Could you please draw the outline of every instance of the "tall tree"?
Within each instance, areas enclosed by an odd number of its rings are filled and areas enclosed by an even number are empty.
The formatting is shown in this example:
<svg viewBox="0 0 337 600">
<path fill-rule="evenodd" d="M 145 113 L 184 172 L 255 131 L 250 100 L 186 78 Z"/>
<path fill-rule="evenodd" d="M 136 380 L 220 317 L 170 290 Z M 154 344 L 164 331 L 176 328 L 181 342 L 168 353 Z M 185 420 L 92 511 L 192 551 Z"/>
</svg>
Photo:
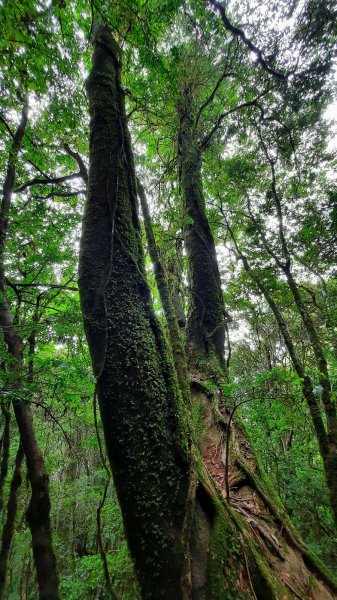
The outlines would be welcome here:
<svg viewBox="0 0 337 600">
<path fill-rule="evenodd" d="M 87 87 L 91 114 L 90 161 L 87 202 L 81 244 L 79 287 L 86 331 L 97 383 L 97 390 L 108 453 L 121 506 L 130 549 L 135 561 L 144 598 L 182 597 L 181 574 L 184 554 L 183 531 L 189 475 L 188 444 L 185 438 L 182 400 L 164 338 L 153 311 L 145 275 L 137 212 L 136 183 L 120 78 L 120 50 L 105 26 L 95 26 L 93 64 Z"/>
<path fill-rule="evenodd" d="M 276 599 L 280 591 L 290 585 L 277 570 L 273 577 L 258 556 L 257 547 L 280 563 L 287 563 L 286 555 L 273 540 L 279 523 L 283 523 L 282 545 L 296 554 L 298 566 L 305 564 L 306 577 L 311 570 L 324 580 L 321 589 L 327 599 L 331 596 L 334 583 L 308 552 L 275 500 L 270 496 L 243 431 L 236 428 L 236 442 L 231 457 L 236 488 L 248 487 L 251 497 L 258 493 L 262 507 L 254 519 L 241 505 L 236 492 L 226 496 L 222 447 L 223 431 L 209 401 L 207 389 L 197 375 L 192 385 L 194 406 L 200 418 L 201 436 L 191 446 L 186 407 L 182 401 L 167 347 L 153 311 L 145 276 L 137 213 L 135 176 L 120 79 L 120 50 L 105 26 L 95 26 L 93 65 L 87 84 L 91 118 L 89 188 L 82 233 L 79 282 L 83 315 L 94 371 L 108 454 L 123 514 L 126 534 L 138 574 L 143 598 L 221 598 L 225 598 L 232 586 L 240 594 Z M 230 565 L 234 557 L 242 578 L 241 588 Z M 260 523 L 264 510 L 269 513 L 272 523 L 268 529 Z M 188 255 L 194 269 L 200 260 L 196 251 Z M 251 533 L 254 528 L 261 534 L 260 543 L 256 546 Z M 194 291 L 193 301 L 200 312 L 200 294 Z M 300 589 L 305 585 L 299 568 L 296 581 Z M 241 536 L 243 541 L 239 551 L 234 541 Z M 209 360 L 209 349 L 203 345 L 204 356 Z M 239 514 L 244 515 L 247 521 L 241 524 Z M 213 301 L 223 303 L 220 295 Z M 231 425 L 227 422 L 227 440 Z M 225 568 L 229 569 L 229 578 L 225 577 Z M 218 346 L 219 362 L 222 348 Z M 214 269 L 218 268 L 213 255 Z M 245 446 L 245 460 L 241 454 Z M 218 316 L 222 321 L 223 309 Z"/>
</svg>

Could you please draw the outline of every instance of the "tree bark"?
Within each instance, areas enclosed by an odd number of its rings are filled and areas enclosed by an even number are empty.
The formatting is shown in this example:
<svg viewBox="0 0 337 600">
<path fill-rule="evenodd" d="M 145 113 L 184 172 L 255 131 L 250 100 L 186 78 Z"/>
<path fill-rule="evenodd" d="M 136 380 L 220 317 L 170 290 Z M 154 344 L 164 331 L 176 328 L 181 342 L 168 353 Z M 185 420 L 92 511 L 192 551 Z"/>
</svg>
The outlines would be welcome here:
<svg viewBox="0 0 337 600">
<path fill-rule="evenodd" d="M 319 445 L 324 467 L 325 477 L 329 491 L 331 509 L 337 526 L 337 417 L 336 402 L 332 394 L 332 384 L 330 380 L 328 365 L 324 350 L 314 323 L 304 303 L 296 280 L 291 269 L 291 258 L 286 237 L 281 200 L 278 194 L 277 188 L 275 167 L 268 154 L 266 147 L 261 137 L 261 142 L 268 162 L 270 166 L 272 175 L 271 190 L 276 210 L 278 221 L 279 239 L 282 252 L 282 259 L 275 253 L 269 243 L 263 230 L 254 216 L 248 203 L 250 218 L 261 238 L 264 248 L 284 274 L 295 303 L 310 341 L 319 376 L 319 380 L 322 390 L 321 398 L 326 420 L 326 427 L 323 423 L 320 406 L 313 393 L 313 383 L 298 358 L 288 330 L 280 311 L 263 284 L 254 275 L 249 266 L 245 266 L 246 270 L 255 281 L 261 290 L 273 312 L 278 323 L 296 371 L 302 379 L 302 389 L 310 410 Z M 247 259 L 243 257 L 244 266 Z M 321 420 L 322 426 L 317 422 Z"/>
<path fill-rule="evenodd" d="M 137 189 L 141 204 L 148 247 L 150 256 L 153 264 L 156 282 L 160 296 L 167 324 L 174 362 L 180 388 L 187 406 L 190 404 L 190 389 L 189 374 L 187 368 L 186 356 L 182 338 L 172 297 L 170 292 L 166 274 L 158 251 L 154 234 L 145 191 L 139 180 L 137 180 Z"/>
<path fill-rule="evenodd" d="M 223 357 L 224 333 L 226 315 L 214 242 L 207 218 L 202 190 L 201 153 L 193 117 L 193 99 L 186 89 L 180 109 L 179 154 L 179 176 L 184 209 L 190 220 L 186 227 L 186 248 L 191 276 L 191 309 L 187 326 L 189 363 L 193 373 L 192 384 L 192 405 L 201 407 L 203 433 L 199 443 L 200 458 L 203 466 L 199 467 L 190 538 L 191 568 L 191 597 L 195 600 L 207 598 L 226 598 L 228 585 L 240 596 L 230 565 L 231 561 L 244 580 L 252 597 L 265 600 L 291 593 L 291 585 L 284 580 L 283 574 L 296 565 L 293 573 L 300 596 L 308 593 L 305 587 L 310 572 L 323 579 L 328 586 L 319 592 L 326 598 L 332 598 L 337 586 L 318 562 L 313 559 L 282 509 L 253 452 L 248 436 L 240 422 L 230 419 L 233 415 L 219 389 L 211 398 L 202 383 L 205 375 L 211 378 L 214 373 L 213 353 L 220 368 L 220 380 L 225 377 Z M 233 558 L 233 546 L 239 538 L 241 551 Z M 258 506 L 251 514 L 249 504 L 255 500 Z M 308 570 L 303 580 L 301 570 L 303 562 Z M 269 514 L 269 525 L 264 521 L 263 514 Z M 266 564 L 273 565 L 274 575 L 269 569 Z M 314 396 L 311 392 L 311 401 L 317 404 Z M 219 496 L 225 500 L 225 504 L 219 502 Z M 319 423 L 324 434 L 323 421 Z M 288 559 L 293 552 L 293 559 Z"/>
<path fill-rule="evenodd" d="M 120 52 L 106 27 L 96 26 L 92 71 L 86 83 L 91 117 L 90 132 L 90 162 L 87 203 L 84 217 L 80 256 L 79 285 L 85 328 L 97 383 L 97 390 L 108 455 L 122 512 L 126 534 L 144 599 L 182 598 L 181 575 L 184 553 L 182 537 L 189 477 L 189 451 L 182 425 L 183 403 L 163 336 L 153 311 L 146 280 L 137 211 L 136 183 L 120 78 Z"/>
<path fill-rule="evenodd" d="M 200 362 L 206 360 L 208 373 L 210 365 L 215 373 L 223 372 L 225 367 L 224 352 L 225 328 L 225 315 L 219 270 L 213 236 L 206 216 L 205 201 L 203 193 L 201 170 L 202 153 L 195 131 L 193 98 L 187 88 L 182 94 L 178 110 L 180 126 L 178 136 L 178 154 L 179 180 L 184 213 L 188 221 L 184 228 L 184 234 L 187 254 L 189 259 L 189 280 L 191 296 L 187 332 L 188 354 L 191 360 L 201 368 Z"/>
<path fill-rule="evenodd" d="M 247 273 L 255 283 L 267 302 L 273 313 L 285 343 L 295 370 L 297 374 L 302 380 L 302 392 L 308 406 L 322 459 L 326 483 L 329 491 L 330 503 L 335 522 L 337 523 L 337 449 L 333 426 L 331 432 L 331 423 L 334 424 L 334 417 L 333 408 L 331 408 L 332 415 L 327 420 L 327 428 L 322 417 L 320 405 L 313 391 L 313 383 L 305 371 L 305 369 L 297 353 L 286 322 L 279 308 L 266 287 L 251 267 L 246 256 L 238 252 L 239 259 L 240 258 Z M 231 233 L 233 241 L 236 244 L 232 233 Z"/>
<path fill-rule="evenodd" d="M 11 415 L 8 406 L 2 405 L 1 409 L 4 416 L 4 428 L 2 440 L 2 450 L 0 470 L 0 511 L 2 510 L 3 504 L 3 489 L 5 481 L 8 471 L 8 466 L 10 443 L 10 423 Z"/>
<path fill-rule="evenodd" d="M 11 482 L 7 507 L 7 515 L 2 534 L 2 540 L 0 552 L 0 600 L 3 600 L 6 582 L 7 572 L 7 564 L 14 534 L 14 530 L 18 504 L 18 493 L 21 483 L 21 468 L 24 455 L 21 444 L 21 442 L 16 455 L 14 472 Z"/>
<path fill-rule="evenodd" d="M 331 578 L 309 556 L 282 514 L 263 488 L 246 436 L 237 428 L 235 449 L 231 456 L 235 468 L 235 480 L 240 482 L 240 492 L 249 487 L 249 505 L 259 495 L 260 509 L 254 517 L 235 490 L 231 489 L 236 508 L 230 506 L 224 492 L 223 431 L 215 419 L 209 399 L 201 381 L 193 379 L 193 411 L 202 431 L 191 445 L 186 413 L 166 344 L 152 309 L 145 273 L 137 213 L 134 169 L 120 80 L 120 51 L 107 29 L 94 26 L 95 45 L 92 70 L 87 83 L 90 112 L 90 161 L 88 195 L 83 225 L 80 256 L 79 285 L 83 317 L 94 370 L 107 450 L 122 511 L 126 535 L 137 572 L 143 600 L 226 600 L 230 597 L 276 600 L 289 589 L 282 580 L 282 568 L 291 568 L 289 560 L 297 558 L 296 581 L 303 596 L 310 572 L 319 573 L 321 598 L 332 600 L 336 587 Z M 219 368 L 223 350 L 222 336 L 217 335 L 223 316 L 221 290 L 216 284 L 217 296 L 209 301 L 217 304 L 210 321 L 206 320 L 190 340 L 206 360 L 216 356 Z M 205 298 L 208 281 L 196 275 L 193 299 L 195 310 L 200 316 L 205 308 L 198 292 Z M 201 264 L 196 238 L 203 240 L 200 219 L 193 231 L 190 260 L 195 273 Z M 218 273 L 215 253 L 210 257 L 203 242 L 200 251 L 214 271 Z M 190 331 L 197 331 L 192 309 Z M 184 163 L 184 182 L 188 189 L 188 172 Z M 201 219 L 207 230 L 207 221 L 203 211 Z M 282 550 L 273 539 L 282 539 Z M 200 182 L 200 170 L 196 176 Z"/>
</svg>

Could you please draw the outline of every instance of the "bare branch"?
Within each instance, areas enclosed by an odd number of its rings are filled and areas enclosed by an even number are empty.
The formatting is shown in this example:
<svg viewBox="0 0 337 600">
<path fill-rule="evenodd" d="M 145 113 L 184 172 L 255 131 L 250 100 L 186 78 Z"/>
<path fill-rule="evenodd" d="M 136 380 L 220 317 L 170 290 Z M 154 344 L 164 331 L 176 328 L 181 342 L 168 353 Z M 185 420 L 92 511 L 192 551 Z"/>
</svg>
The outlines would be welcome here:
<svg viewBox="0 0 337 600">
<path fill-rule="evenodd" d="M 71 180 L 76 179 L 82 176 L 80 172 L 77 172 L 72 174 L 54 178 L 48 177 L 41 179 L 37 177 L 23 184 L 19 187 L 14 190 L 15 194 L 16 193 L 22 192 L 28 188 L 34 185 L 44 185 L 59 184 Z"/>
<path fill-rule="evenodd" d="M 263 69 L 279 81 L 286 81 L 290 73 L 284 74 L 272 68 L 267 62 L 263 56 L 262 52 L 246 35 L 243 30 L 238 27 L 233 25 L 229 20 L 226 14 L 224 6 L 216 0 L 209 0 L 209 4 L 215 8 L 220 13 L 221 19 L 224 25 L 225 29 L 231 33 L 236 37 L 241 40 L 248 49 L 256 55 L 257 61 Z"/>
<path fill-rule="evenodd" d="M 70 192 L 57 192 L 53 191 L 44 196 L 37 196 L 36 195 L 35 200 L 44 200 L 55 197 L 65 198 L 72 197 L 79 195 L 83 195 L 87 194 L 85 189 L 82 190 L 77 190 Z"/>
<path fill-rule="evenodd" d="M 197 126 L 202 113 L 206 109 L 209 104 L 213 102 L 214 99 L 217 92 L 225 78 L 236 75 L 234 74 L 236 73 L 232 72 L 225 71 L 220 77 L 218 80 L 211 93 L 207 100 L 202 104 L 198 112 L 195 123 L 196 125 Z"/>
<path fill-rule="evenodd" d="M 80 154 L 72 150 L 68 144 L 64 142 L 63 147 L 64 149 L 70 157 L 74 159 L 77 163 L 78 164 L 81 176 L 85 184 L 87 185 L 88 181 L 88 171 L 86 166 Z"/>
<path fill-rule="evenodd" d="M 258 100 L 267 94 L 273 88 L 269 88 L 262 92 L 253 100 L 242 103 L 220 115 L 217 120 L 215 124 L 211 130 L 200 143 L 200 148 L 203 152 L 208 146 L 213 136 L 220 127 L 224 119 L 228 116 L 242 109 L 251 107 L 255 107 L 261 110 L 259 103 L 258 105 Z"/>
<path fill-rule="evenodd" d="M 10 128 L 8 124 L 2 115 L 0 115 L 0 121 L 5 127 L 8 132 L 13 139 L 14 139 L 14 134 Z"/>
<path fill-rule="evenodd" d="M 41 283 L 29 283 L 11 282 L 10 280 L 6 279 L 6 284 L 13 288 L 20 287 L 42 287 L 50 289 L 64 289 L 72 291 L 78 291 L 78 287 L 72 287 L 65 285 L 60 284 L 60 285 L 55 284 Z"/>
</svg>

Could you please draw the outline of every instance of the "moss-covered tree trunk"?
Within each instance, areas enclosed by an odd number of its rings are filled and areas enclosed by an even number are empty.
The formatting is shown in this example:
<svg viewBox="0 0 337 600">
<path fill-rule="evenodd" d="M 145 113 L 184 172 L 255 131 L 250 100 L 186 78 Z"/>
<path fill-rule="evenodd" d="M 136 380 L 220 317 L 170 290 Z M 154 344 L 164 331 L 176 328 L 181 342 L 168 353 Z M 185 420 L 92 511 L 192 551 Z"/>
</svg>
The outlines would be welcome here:
<svg viewBox="0 0 337 600">
<path fill-rule="evenodd" d="M 206 359 L 207 369 L 211 364 L 214 371 L 224 369 L 225 312 L 222 297 L 221 285 L 214 241 L 205 210 L 205 201 L 203 193 L 201 171 L 202 152 L 197 137 L 194 124 L 193 99 L 188 89 L 184 89 L 178 109 L 180 124 L 178 138 L 178 150 L 179 178 L 184 214 L 187 218 L 184 230 L 184 235 L 187 253 L 189 257 L 189 281 L 191 292 L 191 297 L 187 330 L 188 353 L 191 361 L 198 365 Z"/>
<path fill-rule="evenodd" d="M 21 483 L 21 468 L 24 455 L 23 450 L 20 443 L 16 456 L 14 471 L 11 481 L 7 506 L 7 513 L 2 532 L 0 554 L 0 600 L 3 600 L 6 583 L 8 560 L 14 534 L 15 522 L 17 514 L 18 500 L 18 493 Z"/>
<path fill-rule="evenodd" d="M 146 196 L 144 188 L 139 180 L 137 182 L 137 188 L 142 210 L 147 241 L 149 252 L 154 268 L 155 277 L 161 300 L 167 324 L 170 342 L 173 354 L 173 358 L 179 385 L 186 405 L 190 405 L 190 383 L 186 360 L 186 355 L 180 330 L 178 320 L 178 314 L 173 300 L 174 296 L 170 291 L 167 276 L 160 258 L 154 234 Z"/>
<path fill-rule="evenodd" d="M 230 598 L 256 598 L 263 600 L 286 598 L 334 598 L 337 589 L 336 584 L 324 569 L 309 553 L 288 518 L 258 464 L 247 434 L 241 424 L 233 422 L 231 410 L 220 390 L 213 385 L 213 392 L 204 382 L 205 377 L 218 381 L 224 378 L 224 344 L 226 316 L 214 240 L 207 218 L 202 185 L 202 152 L 197 132 L 193 99 L 187 88 L 183 94 L 179 108 L 180 125 L 178 142 L 179 152 L 179 178 L 184 212 L 188 219 L 185 229 L 185 241 L 190 274 L 190 312 L 187 327 L 188 333 L 187 348 L 192 377 L 192 398 L 193 412 L 198 414 L 196 442 L 197 480 L 190 531 L 191 581 L 191 597 L 195 600 L 226 600 Z"/>
<path fill-rule="evenodd" d="M 1 409 L 4 419 L 4 427 L 3 434 L 1 440 L 1 453 L 0 476 L 0 511 L 2 510 L 3 504 L 3 490 L 8 471 L 8 467 L 10 444 L 10 426 L 11 414 L 8 406 L 2 403 Z"/>
<path fill-rule="evenodd" d="M 184 558 L 183 532 L 189 479 L 189 448 L 182 426 L 183 418 L 182 399 L 163 336 L 154 314 L 146 281 L 137 210 L 136 185 L 131 148 L 124 107 L 124 95 L 121 87 L 119 49 L 106 28 L 98 25 L 95 29 L 93 64 L 87 87 L 91 118 L 90 131 L 90 163 L 87 204 L 84 218 L 80 257 L 79 284 L 85 327 L 97 383 L 97 391 L 108 454 L 121 507 L 129 546 L 137 571 L 143 599 L 179 599 L 183 597 L 181 581 Z"/>
</svg>

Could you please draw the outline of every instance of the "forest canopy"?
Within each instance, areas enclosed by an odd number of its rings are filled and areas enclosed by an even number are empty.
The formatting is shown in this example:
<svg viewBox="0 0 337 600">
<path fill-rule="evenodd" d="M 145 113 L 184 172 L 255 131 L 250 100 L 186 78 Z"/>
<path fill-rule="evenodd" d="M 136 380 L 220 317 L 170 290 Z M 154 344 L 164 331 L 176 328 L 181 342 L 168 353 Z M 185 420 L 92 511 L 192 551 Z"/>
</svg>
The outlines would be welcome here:
<svg viewBox="0 0 337 600">
<path fill-rule="evenodd" d="M 337 190 L 336 67 L 337 3 L 333 0 L 116 0 L 3 0 L 0 6 L 0 180 L 0 600 L 77 600 L 82 599 L 163 600 L 330 600 L 337 597 Z"/>
</svg>

